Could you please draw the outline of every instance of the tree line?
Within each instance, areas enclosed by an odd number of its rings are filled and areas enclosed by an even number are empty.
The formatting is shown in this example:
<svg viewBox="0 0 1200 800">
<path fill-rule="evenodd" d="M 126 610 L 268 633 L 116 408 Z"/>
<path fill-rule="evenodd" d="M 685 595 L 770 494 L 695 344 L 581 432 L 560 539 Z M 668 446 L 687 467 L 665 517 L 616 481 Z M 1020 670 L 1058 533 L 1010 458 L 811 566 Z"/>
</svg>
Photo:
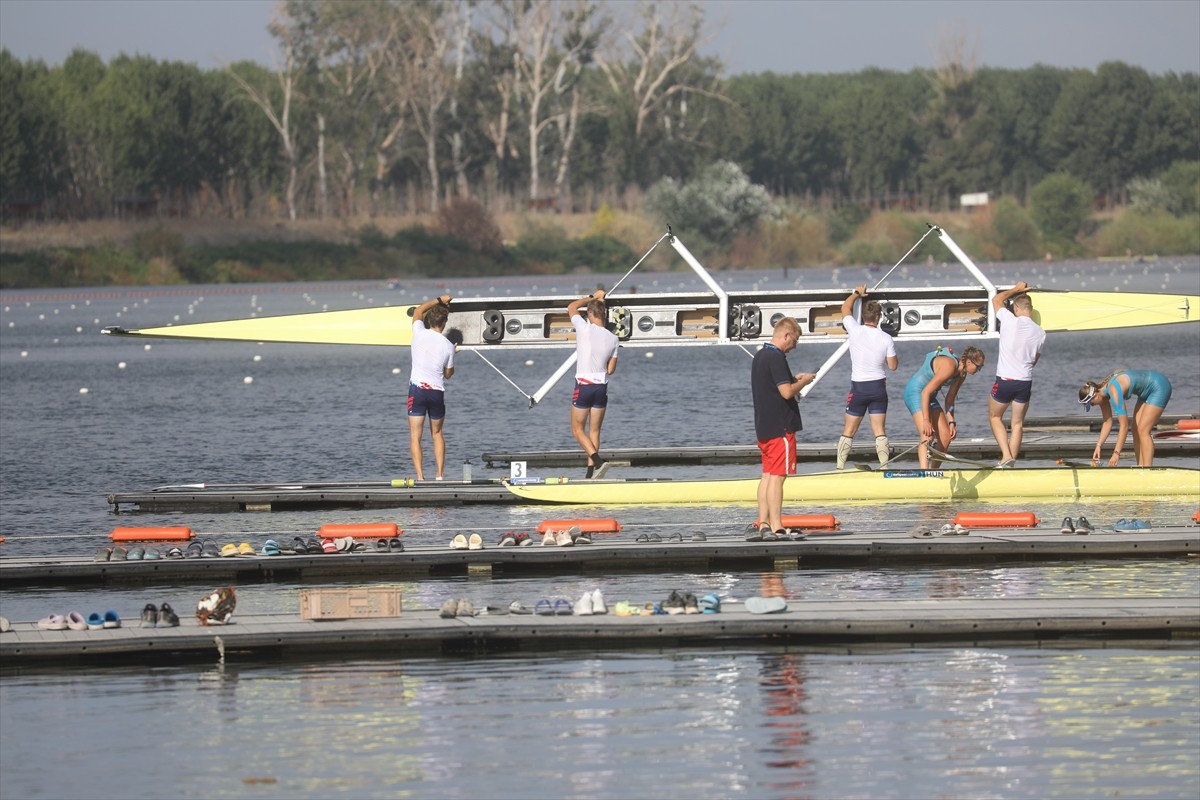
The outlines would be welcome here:
<svg viewBox="0 0 1200 800">
<path fill-rule="evenodd" d="M 1131 182 L 1153 180 L 1179 162 L 1200 162 L 1200 77 L 1193 73 L 1156 75 L 1116 61 L 1092 70 L 1037 66 L 1020 70 L 979 68 L 951 45 L 931 68 L 900 72 L 872 69 L 846 74 L 749 74 L 726 77 L 720 60 L 699 54 L 708 32 L 701 8 L 679 4 L 602 4 L 588 0 L 521 0 L 351 3 L 334 0 L 287 0 L 269 27 L 277 46 L 273 67 L 244 62 L 216 69 L 123 54 L 105 63 L 94 53 L 77 49 L 59 66 L 20 60 L 0 49 L 0 199 L 4 220 L 188 216 L 286 218 L 435 213 L 452 198 L 471 198 L 491 210 L 593 211 L 604 205 L 635 211 L 645 191 L 667 176 L 685 183 L 718 161 L 736 164 L 754 184 L 797 206 L 951 210 L 964 192 L 1011 196 L 1023 204 L 1032 188 L 1051 174 L 1071 174 L 1103 201 L 1125 201 Z"/>
</svg>

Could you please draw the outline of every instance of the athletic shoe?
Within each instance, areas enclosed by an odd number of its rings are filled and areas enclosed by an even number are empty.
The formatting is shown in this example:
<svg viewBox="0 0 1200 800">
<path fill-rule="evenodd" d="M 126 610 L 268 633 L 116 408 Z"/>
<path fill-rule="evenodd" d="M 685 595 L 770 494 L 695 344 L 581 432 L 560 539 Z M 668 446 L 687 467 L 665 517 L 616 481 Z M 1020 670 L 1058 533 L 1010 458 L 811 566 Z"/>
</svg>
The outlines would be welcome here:
<svg viewBox="0 0 1200 800">
<path fill-rule="evenodd" d="M 927 526 L 921 525 L 917 525 L 908 531 L 908 536 L 915 538 L 926 538 L 934 536 L 932 532 Z"/>
<path fill-rule="evenodd" d="M 509 531 L 506 533 L 501 535 L 498 541 L 498 546 L 503 547 L 507 547 L 516 546 L 516 539 L 513 531 Z"/>
<path fill-rule="evenodd" d="M 141 627 L 157 627 L 158 617 L 158 608 L 152 603 L 145 606 L 141 615 Z"/>
<path fill-rule="evenodd" d="M 996 464 L 996 468 L 1005 469 L 1012 468 L 1015 466 L 1016 462 L 1015 458 L 1011 458 L 1007 459 L 1003 459 Z"/>
<path fill-rule="evenodd" d="M 970 533 L 969 529 L 958 523 L 955 523 L 954 526 L 955 530 L 953 535 L 961 536 L 968 535 Z"/>
<path fill-rule="evenodd" d="M 594 467 L 595 467 L 593 477 L 596 479 L 601 479 L 607 471 L 610 465 L 608 461 L 600 456 L 598 451 L 592 456 L 595 462 Z"/>
<path fill-rule="evenodd" d="M 442 618 L 454 618 L 457 613 L 458 601 L 454 599 L 447 599 L 442 605 L 439 613 Z"/>
<path fill-rule="evenodd" d="M 473 606 L 470 601 L 464 598 L 458 601 L 456 609 L 456 616 L 461 617 L 473 617 L 475 613 Z"/>
<path fill-rule="evenodd" d="M 68 626 L 66 619 L 62 614 L 52 614 L 37 621 L 37 628 L 44 630 L 66 630 Z"/>
<path fill-rule="evenodd" d="M 597 588 L 591 593 L 592 601 L 593 614 L 607 614 L 607 608 L 600 590 L 601 589 Z"/>
<path fill-rule="evenodd" d="M 684 595 L 684 609 L 686 614 L 695 614 L 700 613 L 697 600 L 694 594 L 689 592 Z"/>
<path fill-rule="evenodd" d="M 77 611 L 72 611 L 66 616 L 67 626 L 70 630 L 81 631 L 88 629 L 88 624 L 84 617 Z"/>
<path fill-rule="evenodd" d="M 941 527 L 939 531 L 940 535 L 945 536 L 951 536 L 956 535 L 955 527 L 953 523 L 946 523 Z"/>
<path fill-rule="evenodd" d="M 674 589 L 666 600 L 661 605 L 664 612 L 668 614 L 679 614 L 684 613 L 685 605 L 684 596 Z"/>
<path fill-rule="evenodd" d="M 547 531 L 544 535 L 543 539 L 541 543 L 544 546 L 557 546 L 558 543 L 557 539 L 556 532 L 552 531 Z"/>
<path fill-rule="evenodd" d="M 1085 516 L 1079 516 L 1075 522 L 1075 533 L 1081 535 L 1090 534 L 1095 530 Z"/>
<path fill-rule="evenodd" d="M 851 451 L 853 438 L 843 435 L 840 436 L 836 446 L 836 469 L 840 470 L 844 469 L 848 457 Z"/>
<path fill-rule="evenodd" d="M 163 603 L 159 611 L 159 627 L 175 627 L 179 626 L 180 622 L 179 618 L 168 603 Z"/>
<path fill-rule="evenodd" d="M 594 614 L 593 607 L 592 596 L 590 592 L 584 592 L 581 596 L 575 603 L 573 607 L 573 611 L 575 615 L 584 616 L 589 616 Z"/>
<path fill-rule="evenodd" d="M 592 539 L 589 534 L 585 533 L 580 533 L 574 537 L 574 543 L 578 545 L 587 545 L 592 543 Z"/>
<path fill-rule="evenodd" d="M 570 534 L 567 530 L 560 530 L 555 535 L 557 545 L 561 547 L 566 547 L 573 546 L 574 542 Z"/>
<path fill-rule="evenodd" d="M 520 532 L 516 535 L 517 545 L 520 546 L 531 546 L 535 543 L 533 541 L 526 532 Z"/>
<path fill-rule="evenodd" d="M 1065 517 L 1059 532 L 1065 535 L 1072 535 L 1076 533 L 1075 525 L 1070 517 Z"/>
</svg>

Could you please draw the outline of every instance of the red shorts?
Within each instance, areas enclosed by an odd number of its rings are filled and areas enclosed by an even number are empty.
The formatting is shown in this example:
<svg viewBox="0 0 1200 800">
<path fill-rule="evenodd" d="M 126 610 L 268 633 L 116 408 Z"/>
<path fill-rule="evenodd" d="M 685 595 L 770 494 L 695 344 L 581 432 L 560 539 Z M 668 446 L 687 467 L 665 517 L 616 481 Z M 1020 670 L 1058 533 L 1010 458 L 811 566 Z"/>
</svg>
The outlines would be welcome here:
<svg viewBox="0 0 1200 800">
<path fill-rule="evenodd" d="M 778 476 L 796 475 L 796 452 L 795 433 L 788 433 L 781 437 L 768 440 L 758 440 L 758 444 L 762 457 L 762 473 Z"/>
</svg>

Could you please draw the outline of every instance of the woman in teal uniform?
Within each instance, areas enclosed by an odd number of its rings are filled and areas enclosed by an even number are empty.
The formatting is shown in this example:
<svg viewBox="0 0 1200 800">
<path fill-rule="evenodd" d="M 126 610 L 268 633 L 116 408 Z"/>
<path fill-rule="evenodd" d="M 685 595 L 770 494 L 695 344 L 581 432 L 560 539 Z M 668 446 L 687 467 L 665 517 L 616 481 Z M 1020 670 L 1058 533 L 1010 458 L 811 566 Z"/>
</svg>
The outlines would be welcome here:
<svg viewBox="0 0 1200 800">
<path fill-rule="evenodd" d="M 1104 417 L 1099 436 L 1092 458 L 1093 462 L 1100 462 L 1103 446 L 1111 430 L 1114 415 L 1119 419 L 1119 431 L 1113 452 L 1108 463 L 1110 467 L 1118 465 L 1129 431 L 1129 415 L 1126 409 L 1126 402 L 1133 397 L 1139 398 L 1133 413 L 1134 427 L 1133 445 L 1137 466 L 1153 466 L 1154 442 L 1152 433 L 1163 413 L 1172 393 L 1172 387 L 1168 378 L 1161 373 L 1149 370 L 1118 370 L 1099 382 L 1087 381 L 1079 391 L 1079 402 L 1089 409 L 1098 404 Z"/>
<path fill-rule="evenodd" d="M 942 453 L 947 452 L 956 435 L 954 413 L 954 404 L 959 390 L 967 375 L 977 373 L 985 364 L 984 352 L 975 347 L 967 347 L 958 358 L 949 348 L 940 347 L 924 356 L 921 368 L 908 381 L 904 394 L 904 401 L 911 414 L 922 444 L 917 448 L 921 469 L 937 468 L 941 461 L 931 460 L 926 442 L 933 441 Z M 949 387 L 945 399 L 945 409 L 939 404 L 938 393 L 948 383 Z"/>
</svg>

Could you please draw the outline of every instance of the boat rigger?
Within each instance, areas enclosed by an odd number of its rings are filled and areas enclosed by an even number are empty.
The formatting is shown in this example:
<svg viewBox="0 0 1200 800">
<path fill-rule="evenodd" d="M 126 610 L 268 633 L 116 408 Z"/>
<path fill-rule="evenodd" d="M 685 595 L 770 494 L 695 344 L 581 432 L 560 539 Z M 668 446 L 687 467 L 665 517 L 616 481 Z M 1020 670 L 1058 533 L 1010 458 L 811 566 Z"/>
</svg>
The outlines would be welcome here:
<svg viewBox="0 0 1200 800">
<path fill-rule="evenodd" d="M 945 501 L 952 500 L 1060 500 L 1113 497 L 1181 497 L 1200 502 L 1200 470 L 1175 467 L 1129 467 L 1103 468 L 1062 466 L 1050 468 L 972 469 L 836 471 L 799 475 L 788 478 L 784 485 L 784 503 Z M 663 479 L 592 480 L 558 484 L 508 482 L 507 489 L 523 501 L 540 503 L 586 505 L 756 504 L 759 478 L 688 481 Z"/>
</svg>

